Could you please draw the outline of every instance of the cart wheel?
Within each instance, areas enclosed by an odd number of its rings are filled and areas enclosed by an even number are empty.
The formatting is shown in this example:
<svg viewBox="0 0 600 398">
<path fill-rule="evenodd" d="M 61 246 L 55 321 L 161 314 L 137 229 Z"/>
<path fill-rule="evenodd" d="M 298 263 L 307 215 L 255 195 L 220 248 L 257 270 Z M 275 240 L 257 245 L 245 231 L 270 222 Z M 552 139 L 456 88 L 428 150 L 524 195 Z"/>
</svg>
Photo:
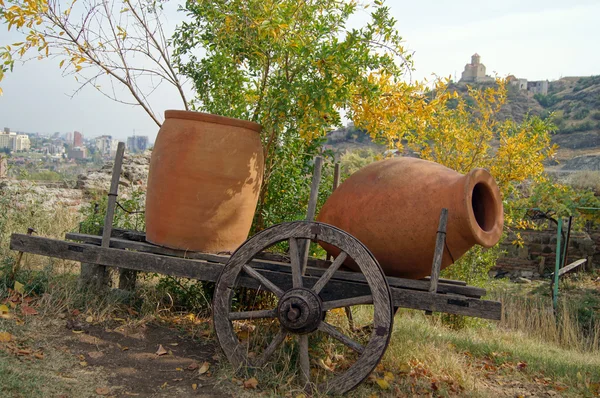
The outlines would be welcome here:
<svg viewBox="0 0 600 398">
<path fill-rule="evenodd" d="M 218 340 L 233 368 L 250 372 L 270 366 L 275 372 L 296 372 L 304 389 L 326 393 L 343 394 L 361 383 L 377 366 L 387 347 L 391 334 L 393 321 L 391 293 L 383 272 L 376 260 L 364 245 L 351 235 L 330 225 L 316 222 L 294 222 L 279 224 L 260 232 L 241 245 L 230 258 L 217 282 L 213 302 L 213 320 Z M 318 240 L 339 248 L 341 252 L 332 264 L 319 276 L 302 276 L 298 243 L 300 239 Z M 245 285 L 272 293 L 272 299 L 266 308 L 245 310 L 233 309 L 235 292 Z M 288 241 L 292 268 L 270 265 L 266 261 L 252 263 L 253 257 L 281 241 Z M 330 278 L 348 256 L 353 259 L 368 283 L 343 282 Z M 343 308 L 355 305 L 355 325 L 361 316 L 368 323 L 349 331 Z M 294 358 L 298 360 L 299 368 L 294 366 Z M 311 342 L 309 355 L 309 337 Z"/>
</svg>

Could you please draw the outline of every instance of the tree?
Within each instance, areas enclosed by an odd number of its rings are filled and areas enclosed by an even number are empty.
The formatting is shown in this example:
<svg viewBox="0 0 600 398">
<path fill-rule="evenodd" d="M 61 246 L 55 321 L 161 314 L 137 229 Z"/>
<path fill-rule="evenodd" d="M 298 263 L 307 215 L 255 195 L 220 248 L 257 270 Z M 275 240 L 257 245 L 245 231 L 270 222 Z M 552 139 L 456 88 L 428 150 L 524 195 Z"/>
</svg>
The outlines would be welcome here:
<svg viewBox="0 0 600 398">
<path fill-rule="evenodd" d="M 142 107 L 157 125 L 161 125 L 160 119 L 153 110 L 149 98 L 159 85 L 166 83 L 172 85 L 180 97 L 184 107 L 188 110 L 188 104 L 179 75 L 172 65 L 168 40 L 165 35 L 161 18 L 162 2 L 150 0 L 86 0 L 76 3 L 77 0 L 0 0 L 0 20 L 6 23 L 9 31 L 13 27 L 24 35 L 24 41 L 0 47 L 0 82 L 8 71 L 12 70 L 16 60 L 29 61 L 31 52 L 37 53 L 37 59 L 56 58 L 64 74 L 73 75 L 81 83 L 80 87 L 73 95 L 88 85 L 93 87 L 112 100 Z M 125 99 L 117 92 L 118 88 L 125 88 L 131 100 Z"/>
<path fill-rule="evenodd" d="M 369 24 L 359 29 L 348 29 L 346 25 L 350 16 L 359 9 L 358 3 L 333 0 L 218 0 L 209 2 L 187 1 L 185 8 L 190 19 L 177 28 L 174 38 L 176 67 L 194 82 L 197 96 L 193 101 L 193 108 L 207 112 L 254 121 L 263 125 L 262 137 L 266 158 L 265 176 L 259 199 L 256 227 L 260 229 L 266 225 L 280 220 L 273 210 L 281 206 L 282 199 L 297 204 L 284 210 L 284 218 L 291 219 L 302 213 L 312 157 L 320 151 L 318 144 L 330 129 L 341 125 L 342 113 L 349 108 L 358 86 L 368 93 L 374 84 L 367 79 L 369 70 L 377 70 L 399 77 L 407 72 L 411 64 L 387 7 L 376 1 Z"/>
<path fill-rule="evenodd" d="M 495 85 L 482 89 L 468 87 L 468 97 L 462 97 L 448 90 L 447 81 L 438 80 L 432 90 L 419 83 L 411 84 L 396 81 L 388 75 L 378 74 L 370 77 L 378 83 L 379 96 L 356 96 L 351 110 L 356 126 L 368 130 L 373 138 L 384 142 L 390 147 L 402 149 L 405 144 L 418 153 L 421 158 L 434 161 L 462 173 L 481 167 L 490 170 L 505 197 L 518 194 L 517 185 L 526 180 L 543 181 L 544 161 L 554 155 L 557 146 L 551 144 L 550 137 L 555 128 L 550 118 L 544 119 L 529 115 L 520 125 L 512 120 L 500 121 L 499 113 L 506 100 L 506 81 L 498 79 Z"/>
</svg>

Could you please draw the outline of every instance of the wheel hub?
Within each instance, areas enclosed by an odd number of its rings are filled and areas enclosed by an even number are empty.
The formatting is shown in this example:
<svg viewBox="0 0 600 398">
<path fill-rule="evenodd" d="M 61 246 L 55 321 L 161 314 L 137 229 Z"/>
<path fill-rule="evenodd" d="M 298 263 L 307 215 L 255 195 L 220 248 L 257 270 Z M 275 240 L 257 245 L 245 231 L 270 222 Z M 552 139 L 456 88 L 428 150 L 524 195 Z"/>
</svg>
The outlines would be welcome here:
<svg viewBox="0 0 600 398">
<path fill-rule="evenodd" d="M 321 300 L 315 293 L 308 289 L 304 288 L 295 288 L 286 292 L 279 301 L 277 312 L 279 321 L 284 328 L 293 333 L 300 334 L 309 333 L 316 330 L 322 318 L 322 309 Z"/>
</svg>

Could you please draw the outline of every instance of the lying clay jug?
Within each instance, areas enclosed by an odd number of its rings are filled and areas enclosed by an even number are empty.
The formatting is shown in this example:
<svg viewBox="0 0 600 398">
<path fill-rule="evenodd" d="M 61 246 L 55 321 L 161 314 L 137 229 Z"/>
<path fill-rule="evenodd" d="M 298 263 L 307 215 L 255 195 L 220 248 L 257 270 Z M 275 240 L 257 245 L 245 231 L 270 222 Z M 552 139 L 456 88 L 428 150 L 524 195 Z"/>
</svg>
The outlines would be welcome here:
<svg viewBox="0 0 600 398">
<path fill-rule="evenodd" d="M 375 162 L 361 169 L 347 179 L 333 192 L 320 211 L 317 220 L 338 227 L 359 239 L 373 254 L 387 275 L 413 279 L 419 279 L 430 275 L 440 214 L 443 207 L 448 209 L 446 244 L 441 265 L 442 269 L 453 263 L 475 244 L 487 247 L 495 245 L 502 235 L 503 223 L 503 208 L 499 190 L 492 176 L 484 169 L 476 169 L 464 175 L 434 162 L 409 157 L 398 157 Z M 333 248 L 323 244 L 324 249 L 334 256 L 340 253 Z M 344 265 L 357 271 L 356 265 L 349 262 Z"/>
<path fill-rule="evenodd" d="M 146 198 L 146 240 L 154 244 L 177 249 L 215 253 L 232 252 L 247 239 L 255 212 L 263 176 L 264 161 L 260 137 L 261 125 L 252 122 L 197 112 L 167 110 L 165 114 L 165 121 L 159 131 L 151 157 Z"/>
</svg>

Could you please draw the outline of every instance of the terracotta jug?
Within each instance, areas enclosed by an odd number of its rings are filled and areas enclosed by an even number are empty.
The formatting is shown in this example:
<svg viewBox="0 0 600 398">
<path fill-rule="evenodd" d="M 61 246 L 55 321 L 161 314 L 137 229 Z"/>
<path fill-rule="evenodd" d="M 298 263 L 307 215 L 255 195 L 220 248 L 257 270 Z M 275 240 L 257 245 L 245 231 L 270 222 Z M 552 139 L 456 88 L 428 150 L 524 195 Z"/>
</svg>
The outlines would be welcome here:
<svg viewBox="0 0 600 398">
<path fill-rule="evenodd" d="M 260 136 L 261 126 L 252 122 L 197 112 L 167 110 L 165 114 L 165 121 L 159 131 L 151 157 L 146 200 L 146 240 L 154 244 L 177 249 L 215 253 L 234 251 L 247 238 L 254 215 L 263 176 L 264 161 Z"/>
<path fill-rule="evenodd" d="M 412 158 L 399 157 L 375 162 L 361 169 L 343 182 L 332 194 L 321 210 L 317 220 L 340 228 L 356 237 L 371 250 L 387 275 L 415 279 L 430 275 L 441 208 L 448 208 L 447 242 L 442 261 L 442 268 L 449 266 L 475 244 L 490 247 L 496 244 L 502 235 L 503 221 L 503 206 L 498 188 L 492 176 L 485 169 L 476 169 L 465 175 L 433 162 Z M 324 246 L 332 255 L 337 255 L 333 248 Z M 354 268 L 353 263 L 347 263 L 347 267 Z"/>
</svg>

